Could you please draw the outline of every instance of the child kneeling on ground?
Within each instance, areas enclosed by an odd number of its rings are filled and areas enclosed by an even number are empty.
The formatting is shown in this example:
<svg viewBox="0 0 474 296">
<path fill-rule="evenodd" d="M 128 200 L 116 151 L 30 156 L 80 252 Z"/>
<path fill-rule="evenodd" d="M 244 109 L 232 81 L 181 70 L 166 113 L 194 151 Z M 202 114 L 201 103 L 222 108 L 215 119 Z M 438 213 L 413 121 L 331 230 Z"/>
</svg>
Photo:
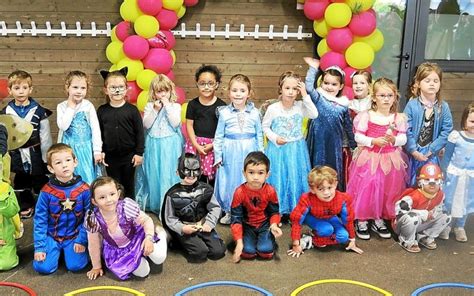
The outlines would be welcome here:
<svg viewBox="0 0 474 296">
<path fill-rule="evenodd" d="M 269 174 L 270 162 L 267 156 L 262 152 L 256 151 L 248 154 L 244 161 L 244 175 L 246 182 L 238 187 L 234 192 L 231 209 L 231 229 L 236 245 L 233 257 L 233 262 L 238 263 L 241 258 L 246 259 L 254 259 L 258 256 L 262 259 L 272 259 L 273 257 L 276 244 L 274 239 L 281 236 L 282 232 L 278 225 L 280 221 L 278 198 L 275 189 L 270 185 L 266 183 Z"/>
<path fill-rule="evenodd" d="M 290 219 L 292 224 L 291 234 L 292 242 L 292 249 L 288 250 L 287 254 L 293 257 L 298 257 L 302 254 L 304 249 L 309 249 L 314 245 L 320 248 L 330 245 L 341 244 L 348 244 L 345 250 L 351 250 L 360 254 L 364 252 L 356 246 L 354 224 L 353 225 L 354 213 L 350 204 L 350 196 L 345 193 L 336 190 L 338 182 L 336 171 L 328 166 L 317 166 L 311 170 L 308 176 L 308 180 L 310 191 L 302 195 L 297 205 L 290 215 Z M 312 236 L 304 236 L 300 240 L 301 234 L 301 230 L 303 223 L 312 229 Z"/>
<path fill-rule="evenodd" d="M 188 262 L 195 263 L 205 262 L 208 258 L 212 260 L 217 260 L 225 257 L 225 245 L 218 235 L 215 229 L 216 224 L 221 213 L 221 209 L 213 192 L 213 188 L 209 184 L 199 181 L 202 172 L 199 157 L 190 153 L 186 153 L 179 158 L 178 165 L 178 173 L 182 181 L 171 187 L 165 195 L 164 205 L 162 209 L 162 215 L 161 220 L 165 228 L 171 235 L 171 239 L 183 248 Z"/>
<path fill-rule="evenodd" d="M 404 191 L 400 200 L 395 203 L 396 216 L 393 229 L 398 235 L 400 246 L 409 252 L 415 253 L 420 252 L 419 244 L 430 250 L 438 248 L 435 240 L 444 229 L 448 226 L 451 221 L 451 217 L 442 212 L 444 194 L 441 189 L 441 185 L 443 181 L 443 175 L 441 170 L 436 164 L 428 163 L 421 168 L 417 178 L 419 188 L 409 188 Z"/>
</svg>

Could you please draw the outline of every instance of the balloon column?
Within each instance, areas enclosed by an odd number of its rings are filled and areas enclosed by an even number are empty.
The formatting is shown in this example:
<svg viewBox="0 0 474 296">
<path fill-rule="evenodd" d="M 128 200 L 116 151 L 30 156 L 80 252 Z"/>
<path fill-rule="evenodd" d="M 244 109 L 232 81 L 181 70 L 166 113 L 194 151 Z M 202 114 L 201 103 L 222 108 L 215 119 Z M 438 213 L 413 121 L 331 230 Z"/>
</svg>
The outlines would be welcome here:
<svg viewBox="0 0 474 296">
<path fill-rule="evenodd" d="M 376 52 L 382 48 L 384 41 L 381 31 L 376 28 L 376 14 L 372 7 L 376 0 L 306 0 L 304 3 L 304 13 L 306 17 L 314 21 L 313 26 L 315 33 L 323 39 L 317 44 L 317 51 L 320 58 L 320 66 L 323 71 L 329 66 L 336 65 L 342 68 L 346 74 L 345 88 L 343 92 L 349 99 L 353 97 L 351 76 L 356 70 L 363 69 L 367 69 L 371 71 L 370 67 L 374 60 Z"/>
<path fill-rule="evenodd" d="M 112 29 L 111 40 L 106 49 L 106 57 L 112 64 L 110 71 L 117 70 L 128 66 L 128 90 L 127 94 L 129 102 L 136 104 L 139 110 L 143 111 L 148 99 L 148 92 L 152 79 L 158 74 L 164 74 L 174 81 L 175 77 L 172 70 L 176 57 L 173 48 L 176 42 L 171 29 L 177 25 L 178 21 L 186 12 L 186 8 L 197 4 L 199 0 L 124 0 L 120 7 L 120 14 L 123 20 Z M 182 104 L 185 100 L 185 91 L 177 86 L 178 103 Z"/>
</svg>

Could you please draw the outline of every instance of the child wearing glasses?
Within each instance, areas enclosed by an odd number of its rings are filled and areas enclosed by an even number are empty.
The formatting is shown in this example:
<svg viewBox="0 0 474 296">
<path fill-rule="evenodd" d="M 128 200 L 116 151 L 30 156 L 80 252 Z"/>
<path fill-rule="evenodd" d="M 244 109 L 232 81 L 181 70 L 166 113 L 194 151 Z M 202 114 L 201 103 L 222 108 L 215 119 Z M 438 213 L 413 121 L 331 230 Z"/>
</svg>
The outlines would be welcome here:
<svg viewBox="0 0 474 296">
<path fill-rule="evenodd" d="M 96 111 L 94 106 L 90 101 L 85 98 L 90 88 L 90 79 L 84 72 L 78 71 L 70 71 L 66 77 L 65 82 L 65 89 L 68 96 L 67 100 L 60 103 L 57 107 L 57 124 L 59 129 L 58 138 L 58 142 L 68 144 L 72 149 L 78 160 L 78 164 L 75 169 L 74 174 L 81 176 L 82 180 L 89 184 L 95 179 L 98 173 L 95 169 L 95 164 L 103 162 L 102 151 L 102 142 L 100 129 Z"/>
<path fill-rule="evenodd" d="M 202 174 L 199 180 L 214 186 L 215 170 L 213 166 L 214 161 L 213 142 L 218 120 L 216 109 L 220 106 L 224 106 L 227 104 L 215 95 L 220 83 L 222 74 L 219 69 L 213 65 L 203 65 L 195 72 L 195 80 L 200 95 L 189 102 L 186 111 L 186 126 L 189 139 L 185 142 L 185 152 L 200 155 L 202 170 Z"/>
<path fill-rule="evenodd" d="M 110 72 L 105 70 L 99 71 L 104 80 L 104 86 L 103 90 L 107 97 L 107 103 L 99 107 L 97 112 L 100 128 L 102 132 L 103 150 L 105 154 L 104 163 L 108 175 L 116 180 L 123 185 L 125 192 L 125 196 L 134 198 L 135 168 L 142 163 L 144 150 L 144 132 L 142 119 L 140 113 L 136 107 L 125 100 L 127 89 L 127 81 L 126 76 L 128 71 L 127 66 L 119 70 Z"/>
<path fill-rule="evenodd" d="M 370 239 L 369 220 L 373 220 L 370 228 L 381 237 L 387 239 L 392 237 L 383 219 L 393 219 L 395 214 L 394 205 L 396 200 L 405 188 L 408 179 L 407 168 L 408 160 L 401 147 L 406 143 L 407 120 L 403 113 L 398 113 L 399 94 L 395 84 L 390 79 L 380 78 L 374 82 L 372 94 L 372 105 L 370 110 L 359 113 L 354 120 L 355 139 L 358 144 L 358 149 L 354 154 L 352 163 L 349 168 L 349 180 L 347 188 L 347 193 L 352 196 L 353 200 L 352 206 L 357 220 L 356 233 L 360 239 Z"/>
<path fill-rule="evenodd" d="M 151 82 L 149 92 L 149 101 L 145 107 L 144 112 L 143 122 L 146 132 L 144 162 L 137 172 L 136 189 L 136 201 L 147 211 L 152 211 L 159 216 L 165 195 L 169 188 L 180 181 L 180 177 L 176 174 L 177 168 L 177 162 L 182 152 L 183 146 L 183 139 L 180 127 L 181 119 L 181 105 L 177 103 L 177 96 L 174 83 L 166 76 L 162 74 L 158 74 Z"/>
</svg>

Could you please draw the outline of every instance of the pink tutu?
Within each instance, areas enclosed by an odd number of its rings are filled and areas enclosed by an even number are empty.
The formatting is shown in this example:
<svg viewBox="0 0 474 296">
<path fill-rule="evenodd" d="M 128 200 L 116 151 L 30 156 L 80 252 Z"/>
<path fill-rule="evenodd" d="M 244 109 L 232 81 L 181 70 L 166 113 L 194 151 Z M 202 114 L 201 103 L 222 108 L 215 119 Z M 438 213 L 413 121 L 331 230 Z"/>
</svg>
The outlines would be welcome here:
<svg viewBox="0 0 474 296">
<path fill-rule="evenodd" d="M 201 167 L 203 174 L 203 175 L 207 176 L 209 180 L 213 180 L 215 177 L 216 170 L 213 166 L 214 162 L 214 155 L 213 150 L 211 150 L 205 155 L 204 155 L 199 154 L 201 162 Z M 209 138 L 201 137 L 196 137 L 196 139 L 199 145 L 213 144 L 213 139 Z M 189 139 L 188 139 L 185 144 L 185 152 L 187 153 L 191 153 L 196 154 L 197 152 L 195 148 L 193 146 Z"/>
</svg>

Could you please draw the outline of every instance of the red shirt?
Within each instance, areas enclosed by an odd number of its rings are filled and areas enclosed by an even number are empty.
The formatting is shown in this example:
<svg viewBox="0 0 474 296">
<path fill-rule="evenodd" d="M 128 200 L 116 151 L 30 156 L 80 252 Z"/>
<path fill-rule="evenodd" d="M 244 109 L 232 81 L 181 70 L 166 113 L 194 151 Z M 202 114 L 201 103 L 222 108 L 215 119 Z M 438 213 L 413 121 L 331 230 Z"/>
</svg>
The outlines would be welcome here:
<svg viewBox="0 0 474 296">
<path fill-rule="evenodd" d="M 279 208 L 277 194 L 274 188 L 268 184 L 264 184 L 262 188 L 258 190 L 252 190 L 244 183 L 235 190 L 231 207 L 232 222 L 231 227 L 232 233 L 235 240 L 241 239 L 243 235 L 243 226 L 248 225 L 257 228 L 261 226 L 265 221 L 270 220 L 270 225 L 276 223 L 280 222 Z"/>
<path fill-rule="evenodd" d="M 412 205 L 412 209 L 422 210 L 426 210 L 430 211 L 431 210 L 440 204 L 441 204 L 444 198 L 444 194 L 440 189 L 438 192 L 432 199 L 427 198 L 420 189 L 410 188 L 408 188 L 402 193 L 401 198 L 408 196 L 412 199 L 413 203 Z"/>
<path fill-rule="evenodd" d="M 336 191 L 335 196 L 331 201 L 327 202 L 321 200 L 313 193 L 309 192 L 302 194 L 298 203 L 290 215 L 290 219 L 292 224 L 291 235 L 292 240 L 298 240 L 301 236 L 302 221 L 306 214 L 309 214 L 320 219 L 327 219 L 337 215 L 345 225 L 345 227 L 349 234 L 349 238 L 354 238 L 355 234 L 353 222 L 354 218 L 354 213 L 350 204 L 351 198 L 348 194 Z"/>
</svg>

